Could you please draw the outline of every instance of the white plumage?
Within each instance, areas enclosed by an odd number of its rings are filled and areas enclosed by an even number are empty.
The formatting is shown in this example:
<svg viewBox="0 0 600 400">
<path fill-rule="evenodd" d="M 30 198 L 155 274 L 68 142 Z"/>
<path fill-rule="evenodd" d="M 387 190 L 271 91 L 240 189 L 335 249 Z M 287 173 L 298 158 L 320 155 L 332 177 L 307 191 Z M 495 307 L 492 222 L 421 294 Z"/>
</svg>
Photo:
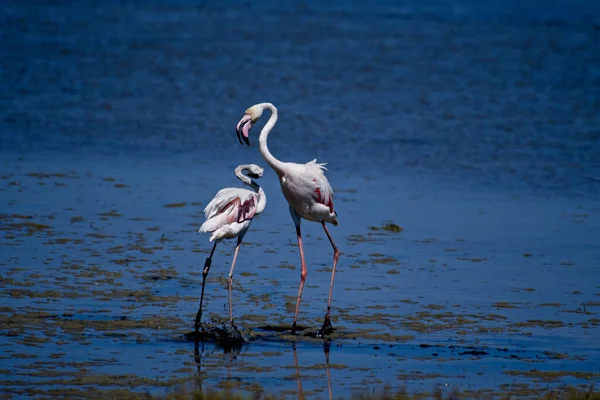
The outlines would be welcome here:
<svg viewBox="0 0 600 400">
<path fill-rule="evenodd" d="M 226 188 L 220 190 L 211 201 L 204 209 L 206 220 L 199 229 L 200 232 L 211 232 L 210 241 L 234 238 L 243 233 L 244 235 L 250 226 L 253 216 L 263 211 L 257 208 L 260 201 L 259 194 L 246 189 L 238 188 Z"/>
<path fill-rule="evenodd" d="M 267 146 L 267 138 L 278 118 L 278 110 L 272 103 L 260 103 L 254 105 L 246 110 L 244 115 L 237 125 L 236 131 L 240 144 L 244 142 L 249 145 L 249 132 L 251 128 L 262 115 L 264 110 L 270 110 L 271 116 L 261 131 L 259 138 L 260 153 L 277 174 L 283 194 L 288 202 L 290 213 L 295 224 L 302 267 L 300 285 L 297 298 L 292 330 L 295 330 L 297 321 L 301 297 L 307 273 L 302 242 L 300 225 L 302 219 L 321 223 L 334 251 L 334 259 L 326 315 L 320 334 L 325 334 L 332 331 L 330 319 L 330 307 L 336 267 L 340 252 L 334 242 L 325 223 L 327 222 L 338 226 L 337 214 L 334 210 L 333 197 L 334 193 L 324 173 L 326 169 L 324 163 L 317 163 L 316 159 L 304 164 L 283 162 L 275 158 L 270 152 Z"/>
<path fill-rule="evenodd" d="M 206 260 L 203 272 L 203 279 L 200 303 L 195 322 L 195 331 L 198 332 L 201 322 L 204 291 L 206 279 L 211 265 L 213 255 L 217 244 L 224 239 L 238 238 L 228 278 L 229 310 L 230 323 L 237 333 L 233 321 L 231 288 L 233 273 L 240 245 L 251 224 L 253 217 L 261 213 L 266 205 L 266 196 L 263 189 L 249 177 L 260 178 L 263 174 L 263 168 L 255 164 L 239 165 L 235 170 L 236 176 L 244 183 L 252 188 L 252 190 L 241 188 L 226 188 L 219 190 L 212 200 L 208 203 L 204 210 L 206 221 L 201 225 L 199 232 L 211 232 L 210 242 L 214 242 L 210 255 Z M 242 173 L 247 171 L 247 176 Z"/>
</svg>

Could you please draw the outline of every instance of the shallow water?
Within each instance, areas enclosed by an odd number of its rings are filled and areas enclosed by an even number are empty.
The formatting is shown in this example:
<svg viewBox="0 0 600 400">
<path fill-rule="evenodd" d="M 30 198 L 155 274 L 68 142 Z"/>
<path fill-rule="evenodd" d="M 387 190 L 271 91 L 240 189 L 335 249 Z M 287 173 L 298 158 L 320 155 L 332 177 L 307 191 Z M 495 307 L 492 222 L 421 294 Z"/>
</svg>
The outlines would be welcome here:
<svg viewBox="0 0 600 400">
<path fill-rule="evenodd" d="M 186 387 L 226 387 L 328 398 L 389 386 L 409 388 L 526 393 L 566 384 L 583 385 L 598 382 L 600 285 L 596 268 L 600 230 L 600 135 L 600 45 L 595 3 L 502 9 L 451 2 L 437 5 L 332 3 L 279 8 L 256 2 L 228 8 L 209 1 L 197 6 L 183 1 L 170 5 L 132 5 L 109 2 L 100 7 L 42 2 L 27 9 L 15 2 L 3 8 L 0 143 L 0 224 L 2 393 L 20 396 L 40 394 L 82 396 L 87 392 L 128 389 L 159 394 Z M 332 317 L 336 331 L 328 341 L 292 336 L 264 328 L 290 326 L 299 277 L 298 257 L 293 226 L 273 172 L 267 168 L 261 182 L 268 196 L 267 209 L 253 224 L 242 247 L 234 281 L 234 316 L 248 343 L 229 353 L 210 342 L 196 347 L 183 336 L 191 330 L 199 296 L 203 263 L 210 249 L 207 236 L 197 233 L 205 205 L 220 187 L 239 185 L 232 172 L 237 163 L 263 163 L 256 146 L 259 126 L 251 132 L 252 148 L 240 147 L 233 131 L 245 108 L 258 101 L 273 101 L 281 115 L 270 141 L 271 151 L 282 160 L 327 162 L 341 224 L 332 233 L 342 252 L 334 290 Z M 314 332 L 322 322 L 330 276 L 331 248 L 318 224 L 303 223 L 308 270 L 299 323 Z M 214 327 L 227 319 L 226 278 L 235 244 L 219 244 L 206 287 L 205 318 Z M 400 233 L 385 229 L 387 223 L 400 226 Z"/>
</svg>

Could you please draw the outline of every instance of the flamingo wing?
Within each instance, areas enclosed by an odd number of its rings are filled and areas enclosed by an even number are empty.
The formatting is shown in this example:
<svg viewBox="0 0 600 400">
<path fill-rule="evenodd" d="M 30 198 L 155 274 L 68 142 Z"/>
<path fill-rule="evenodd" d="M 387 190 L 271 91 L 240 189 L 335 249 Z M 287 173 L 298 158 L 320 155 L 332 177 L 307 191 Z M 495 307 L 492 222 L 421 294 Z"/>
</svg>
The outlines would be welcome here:
<svg viewBox="0 0 600 400">
<path fill-rule="evenodd" d="M 305 164 L 310 171 L 312 176 L 313 190 L 315 200 L 319 203 L 324 205 L 329 208 L 330 212 L 334 214 L 334 206 L 333 199 L 334 193 L 327 178 L 324 173 L 326 163 L 317 163 L 315 159 Z"/>
<path fill-rule="evenodd" d="M 257 197 L 256 195 L 252 195 L 244 201 L 240 198 L 237 199 L 233 207 L 231 215 L 232 222 L 242 223 L 243 222 L 252 219 L 256 213 Z"/>
<path fill-rule="evenodd" d="M 206 207 L 204 211 L 207 220 L 200 229 L 202 232 L 213 231 L 225 225 L 235 223 L 241 223 L 252 219 L 256 213 L 258 201 L 258 195 L 251 191 L 245 189 L 231 188 L 227 188 L 219 191 L 217 194 Z"/>
</svg>

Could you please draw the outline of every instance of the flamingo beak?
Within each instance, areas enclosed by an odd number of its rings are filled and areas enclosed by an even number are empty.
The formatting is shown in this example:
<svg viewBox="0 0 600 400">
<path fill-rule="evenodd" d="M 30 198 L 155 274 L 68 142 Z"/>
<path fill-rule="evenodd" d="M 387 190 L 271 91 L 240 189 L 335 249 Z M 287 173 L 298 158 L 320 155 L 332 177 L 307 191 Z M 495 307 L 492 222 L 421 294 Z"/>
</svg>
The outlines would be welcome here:
<svg viewBox="0 0 600 400">
<path fill-rule="evenodd" d="M 236 127 L 236 132 L 239 142 L 243 145 L 242 139 L 247 145 L 250 145 L 249 140 L 249 131 L 252 126 L 252 117 L 246 114 L 238 123 Z"/>
</svg>

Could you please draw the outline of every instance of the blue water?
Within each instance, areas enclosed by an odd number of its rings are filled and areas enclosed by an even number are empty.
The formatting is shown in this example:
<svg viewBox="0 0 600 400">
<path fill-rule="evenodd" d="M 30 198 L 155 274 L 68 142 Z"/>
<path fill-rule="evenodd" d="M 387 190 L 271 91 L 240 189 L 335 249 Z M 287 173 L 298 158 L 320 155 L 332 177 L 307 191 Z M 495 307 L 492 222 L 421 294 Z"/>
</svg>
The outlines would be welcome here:
<svg viewBox="0 0 600 400">
<path fill-rule="evenodd" d="M 272 141 L 273 151 L 283 159 L 306 161 L 316 157 L 360 175 L 398 174 L 436 179 L 476 188 L 483 186 L 576 195 L 597 195 L 600 184 L 600 99 L 600 35 L 598 23 L 600 4 L 590 1 L 485 2 L 455 1 L 304 2 L 282 7 L 270 2 L 210 2 L 138 3 L 104 2 L 100 4 L 39 2 L 26 8 L 21 2 L 8 2 L 2 9 L 2 85 L 0 131 L 0 151 L 42 151 L 59 153 L 148 155 L 157 153 L 184 155 L 209 161 L 237 151 L 233 128 L 243 110 L 257 102 L 270 101 L 280 108 L 280 120 Z"/>
<path fill-rule="evenodd" d="M 35 349 L 40 361 L 55 362 L 47 354 L 62 350 L 66 361 L 104 360 L 92 372 L 103 373 L 111 368 L 149 378 L 186 378 L 200 373 L 206 384 L 216 386 L 229 379 L 264 385 L 268 390 L 297 390 L 290 343 L 254 343 L 236 358 L 207 346 L 201 372 L 195 371 L 193 347 L 177 338 L 191 327 L 201 280 L 199 272 L 210 243 L 198 232 L 203 206 L 220 187 L 238 185 L 232 169 L 241 163 L 264 163 L 257 150 L 258 125 L 251 133 L 252 148 L 239 146 L 234 130 L 246 107 L 265 100 L 278 106 L 280 118 L 268 142 L 272 152 L 281 160 L 327 162 L 341 226 L 330 229 L 342 252 L 334 294 L 332 321 L 342 331 L 412 335 L 416 338 L 379 354 L 368 340 L 331 347 L 331 362 L 347 366 L 330 372 L 334 395 L 346 396 L 358 388 L 389 383 L 420 390 L 447 383 L 461 389 L 490 388 L 526 382 L 539 387 L 547 384 L 505 374 L 509 370 L 598 371 L 598 241 L 600 230 L 600 3 L 593 1 L 354 1 L 305 1 L 283 6 L 268 1 L 82 2 L 3 2 L 0 22 L 0 229 L 21 221 L 15 213 L 52 226 L 52 231 L 20 236 L 3 228 L 0 248 L 2 313 L 42 310 L 57 316 L 67 311 L 80 320 L 167 315 L 179 320 L 178 332 L 134 331 L 148 343 L 104 337 L 102 332 L 88 331 L 91 350 L 59 330 L 43 350 Z M 288 303 L 296 293 L 299 273 L 294 231 L 274 173 L 267 168 L 261 182 L 268 196 L 267 210 L 253 224 L 241 251 L 234 297 L 239 324 L 253 324 L 247 315 L 258 315 L 275 324 L 291 323 Z M 303 224 L 309 274 L 301 312 L 302 325 L 317 326 L 322 319 L 332 253 L 318 224 Z M 208 315 L 225 315 L 226 293 L 222 284 L 234 244 L 219 247 L 208 290 Z M 297 349 L 302 376 L 318 375 L 320 381 L 305 380 L 304 387 L 327 397 L 322 346 L 300 343 Z M 132 305 L 126 300 L 105 301 L 101 291 L 115 288 L 96 268 L 113 273 L 118 286 L 177 298 L 177 303 Z M 450 361 L 436 362 L 422 343 L 473 345 L 492 354 L 476 361 L 444 348 L 438 352 Z M 6 355 L 2 360 L 14 368 L 1 384 L 15 394 L 32 361 Z M 13 295 L 13 289 L 52 290 L 90 295 L 47 299 Z M 475 321 L 462 329 L 446 328 L 430 312 L 450 312 Z M 2 328 L 1 345 L 15 353 L 27 353 L 28 348 Z M 157 283 L 146 278 L 159 268 L 174 268 L 179 275 Z M 391 221 L 405 228 L 394 235 L 370 230 Z M 253 296 L 269 295 L 274 308 L 257 310 Z M 554 328 L 517 325 L 532 320 L 562 322 Z M 55 238 L 80 238 L 84 244 L 55 245 Z M 129 269 L 113 262 L 124 255 L 137 261 Z M 404 378 L 416 371 L 440 376 L 424 380 Z M 34 177 L 30 173 L 64 173 L 74 178 Z M 414 317 L 431 326 L 425 332 L 413 329 Z M 99 214 L 116 209 L 124 217 L 103 219 Z M 71 263 L 83 264 L 86 275 L 63 267 Z M 567 359 L 550 359 L 545 351 L 569 354 Z M 140 254 L 138 244 L 156 248 L 153 254 Z M 125 255 L 108 252 L 116 245 L 126 246 Z M 382 318 L 364 321 L 357 317 L 380 313 Z M 174 202 L 187 202 L 186 208 L 164 208 Z M 113 236 L 110 240 L 95 239 L 90 232 Z M 582 383 L 570 376 L 556 383 Z M 248 366 L 266 369 L 264 373 L 249 372 Z"/>
</svg>

